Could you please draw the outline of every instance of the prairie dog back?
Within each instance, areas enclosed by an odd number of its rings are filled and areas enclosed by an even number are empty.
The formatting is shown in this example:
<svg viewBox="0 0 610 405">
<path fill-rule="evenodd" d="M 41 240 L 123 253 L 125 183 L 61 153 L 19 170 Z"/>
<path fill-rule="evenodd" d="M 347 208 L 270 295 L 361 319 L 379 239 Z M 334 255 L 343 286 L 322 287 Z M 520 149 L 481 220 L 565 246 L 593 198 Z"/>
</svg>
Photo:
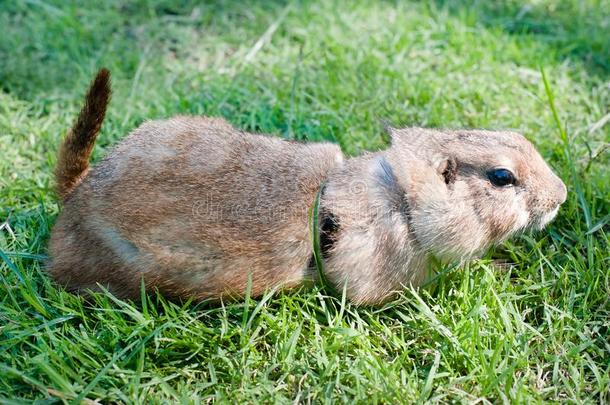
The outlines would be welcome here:
<svg viewBox="0 0 610 405">
<path fill-rule="evenodd" d="M 267 288 L 296 285 L 309 276 L 308 265 L 311 252 L 308 211 L 327 172 L 343 160 L 339 148 L 331 144 L 304 144 L 240 132 L 221 119 L 197 117 L 176 117 L 168 120 L 147 122 L 131 133 L 94 168 L 68 197 L 53 231 L 50 243 L 52 262 L 49 270 L 55 279 L 72 290 L 97 289 L 98 283 L 120 297 L 137 298 L 142 278 L 151 289 L 156 288 L 170 297 L 218 298 L 223 295 L 241 295 L 252 276 L 253 294 L 260 294 Z"/>
</svg>

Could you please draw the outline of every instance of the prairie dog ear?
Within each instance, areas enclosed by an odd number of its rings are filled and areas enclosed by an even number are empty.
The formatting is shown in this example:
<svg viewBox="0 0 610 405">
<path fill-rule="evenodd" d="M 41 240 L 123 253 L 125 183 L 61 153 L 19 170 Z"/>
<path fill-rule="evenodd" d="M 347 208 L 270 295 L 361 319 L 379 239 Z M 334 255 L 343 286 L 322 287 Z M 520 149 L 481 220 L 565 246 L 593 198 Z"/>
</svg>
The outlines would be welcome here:
<svg viewBox="0 0 610 405">
<path fill-rule="evenodd" d="M 436 168 L 438 175 L 441 176 L 445 183 L 445 184 L 449 185 L 454 183 L 457 177 L 457 163 L 454 157 L 450 156 L 442 159 L 437 163 Z"/>
</svg>

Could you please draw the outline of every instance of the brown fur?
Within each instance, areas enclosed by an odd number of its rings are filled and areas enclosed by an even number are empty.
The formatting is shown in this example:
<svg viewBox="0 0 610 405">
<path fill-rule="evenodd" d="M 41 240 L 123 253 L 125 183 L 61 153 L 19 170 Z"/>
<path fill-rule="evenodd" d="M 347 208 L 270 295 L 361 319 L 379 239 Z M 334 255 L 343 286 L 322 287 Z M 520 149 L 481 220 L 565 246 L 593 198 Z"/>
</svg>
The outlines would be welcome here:
<svg viewBox="0 0 610 405">
<path fill-rule="evenodd" d="M 565 197 L 565 187 L 522 135 L 505 132 L 467 131 L 440 131 L 414 128 L 393 131 L 392 145 L 388 150 L 345 160 L 336 145 L 288 142 L 271 137 L 240 132 L 221 119 L 198 117 L 177 117 L 143 124 L 126 138 L 84 177 L 82 158 L 89 155 L 98 125 L 77 124 L 63 145 L 57 169 L 60 194 L 67 199 L 53 230 L 50 245 L 52 260 L 49 270 L 56 280 L 73 290 L 97 289 L 100 284 L 121 297 L 137 299 L 142 278 L 149 290 L 155 289 L 172 298 L 216 299 L 243 295 L 251 278 L 253 295 L 261 295 L 266 289 L 294 287 L 316 279 L 316 272 L 309 267 L 312 251 L 308 212 L 322 183 L 327 183 L 320 203 L 321 212 L 330 212 L 339 224 L 324 265 L 329 279 L 339 290 L 346 282 L 349 299 L 360 304 L 382 303 L 406 285 L 421 285 L 432 256 L 442 260 L 460 260 L 475 256 L 490 246 L 527 227 L 541 227 L 550 220 Z M 517 186 L 499 189 L 488 182 L 484 171 L 497 166 L 510 167 L 520 179 Z M 102 103 L 84 107 L 78 122 L 97 123 Z M 109 92 L 95 80 L 85 103 L 106 99 Z M 81 134 L 86 141 L 74 141 Z"/>
<path fill-rule="evenodd" d="M 84 104 L 74 125 L 66 137 L 59 152 L 57 168 L 55 173 L 57 192 L 63 200 L 85 176 L 89 165 L 89 158 L 106 113 L 106 109 L 111 95 L 110 84 L 110 72 L 103 67 L 95 77 L 85 98 Z"/>
</svg>

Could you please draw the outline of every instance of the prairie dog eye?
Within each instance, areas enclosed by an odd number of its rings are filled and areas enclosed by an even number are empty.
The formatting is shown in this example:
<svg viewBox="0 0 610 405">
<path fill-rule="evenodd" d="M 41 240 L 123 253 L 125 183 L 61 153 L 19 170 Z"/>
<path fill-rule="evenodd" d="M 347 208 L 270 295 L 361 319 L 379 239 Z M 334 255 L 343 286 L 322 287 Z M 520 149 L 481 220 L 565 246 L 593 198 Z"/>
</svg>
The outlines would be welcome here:
<svg viewBox="0 0 610 405">
<path fill-rule="evenodd" d="M 516 183 L 516 179 L 514 175 L 510 170 L 502 168 L 497 169 L 493 169 L 487 172 L 488 178 L 493 185 L 499 187 L 504 187 L 509 185 L 513 185 Z"/>
</svg>

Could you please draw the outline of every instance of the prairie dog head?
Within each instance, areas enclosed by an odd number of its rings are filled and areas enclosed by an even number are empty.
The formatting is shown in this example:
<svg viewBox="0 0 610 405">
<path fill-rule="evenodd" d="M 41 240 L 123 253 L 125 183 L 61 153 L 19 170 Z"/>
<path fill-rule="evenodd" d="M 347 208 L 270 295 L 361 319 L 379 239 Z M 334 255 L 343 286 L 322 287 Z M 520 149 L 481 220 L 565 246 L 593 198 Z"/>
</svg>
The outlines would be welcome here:
<svg viewBox="0 0 610 405">
<path fill-rule="evenodd" d="M 388 160 L 393 167 L 398 181 L 405 191 L 410 211 L 410 223 L 414 237 L 421 247 L 443 260 L 453 260 L 474 256 L 481 253 L 492 244 L 500 242 L 517 232 L 529 229 L 541 229 L 556 216 L 559 206 L 566 200 L 566 187 L 560 178 L 556 176 L 530 142 L 519 133 L 475 130 L 449 131 L 414 128 L 402 129 L 392 129 L 392 145 L 388 152 Z"/>
</svg>

